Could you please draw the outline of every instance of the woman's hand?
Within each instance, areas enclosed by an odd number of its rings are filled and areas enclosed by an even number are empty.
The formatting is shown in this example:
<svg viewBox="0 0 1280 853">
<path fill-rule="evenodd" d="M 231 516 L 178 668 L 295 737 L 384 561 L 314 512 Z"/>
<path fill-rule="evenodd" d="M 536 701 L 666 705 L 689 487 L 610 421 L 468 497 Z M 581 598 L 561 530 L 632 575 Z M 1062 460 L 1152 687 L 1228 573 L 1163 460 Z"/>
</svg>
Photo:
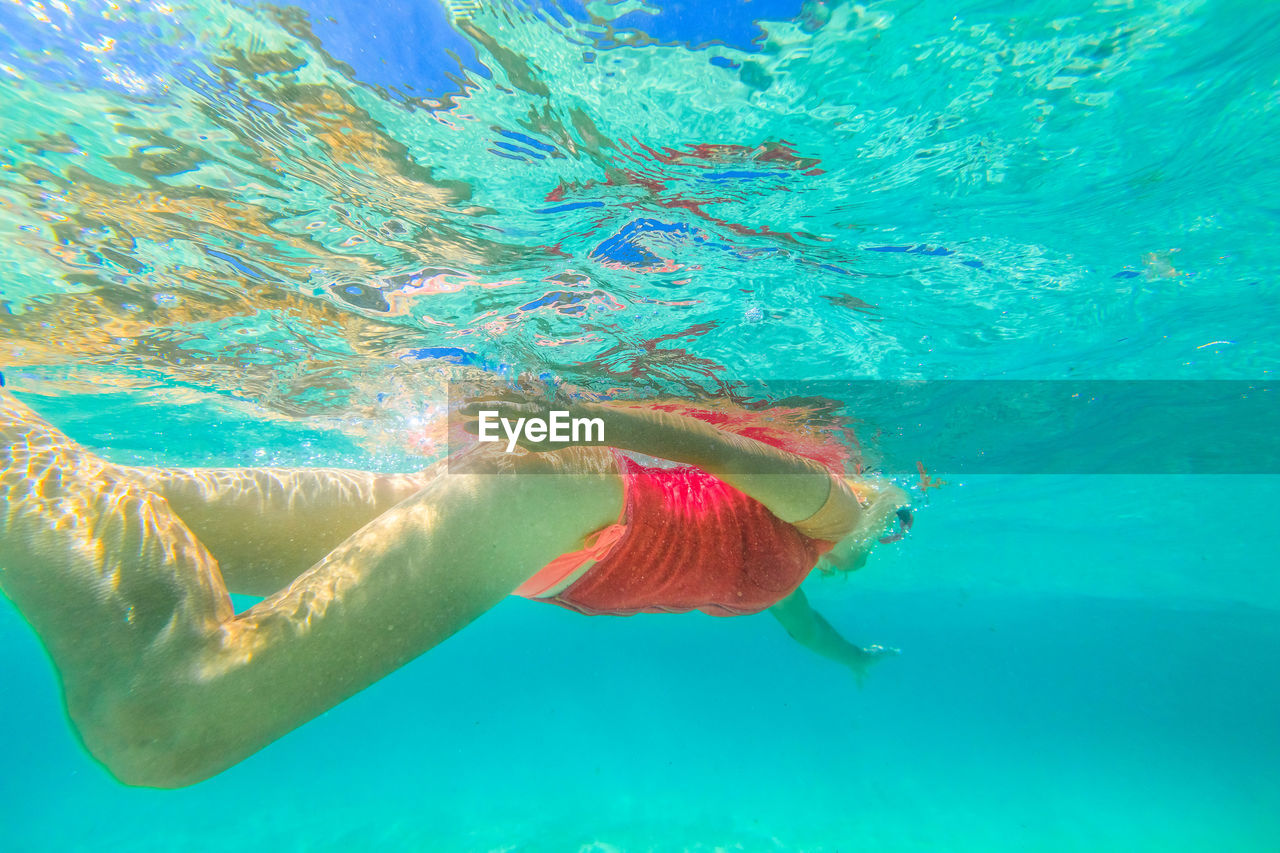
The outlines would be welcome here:
<svg viewBox="0 0 1280 853">
<path fill-rule="evenodd" d="M 878 645 L 872 645 L 865 647 L 852 647 L 857 650 L 845 663 L 853 673 L 858 687 L 863 688 L 868 671 L 873 664 L 887 657 L 897 656 L 901 654 L 900 649 Z"/>
</svg>

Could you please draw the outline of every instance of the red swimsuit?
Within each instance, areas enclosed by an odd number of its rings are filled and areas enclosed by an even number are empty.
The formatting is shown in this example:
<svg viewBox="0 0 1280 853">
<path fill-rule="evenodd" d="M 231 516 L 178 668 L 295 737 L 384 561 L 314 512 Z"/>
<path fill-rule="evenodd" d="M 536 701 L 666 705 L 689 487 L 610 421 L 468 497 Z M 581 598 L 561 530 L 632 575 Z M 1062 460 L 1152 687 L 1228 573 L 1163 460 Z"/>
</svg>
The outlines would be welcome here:
<svg viewBox="0 0 1280 853">
<path fill-rule="evenodd" d="M 598 533 L 587 549 L 556 559 L 515 592 L 532 598 L 556 585 L 589 559 L 599 560 L 586 573 L 553 597 L 539 598 L 585 614 L 629 615 L 644 612 L 683 612 L 696 609 L 718 617 L 754 613 L 770 607 L 794 591 L 833 543 L 807 537 L 795 527 L 774 517 L 762 504 L 699 469 L 686 466 L 671 468 L 650 467 L 619 455 L 619 465 L 626 487 L 624 521 Z"/>
</svg>

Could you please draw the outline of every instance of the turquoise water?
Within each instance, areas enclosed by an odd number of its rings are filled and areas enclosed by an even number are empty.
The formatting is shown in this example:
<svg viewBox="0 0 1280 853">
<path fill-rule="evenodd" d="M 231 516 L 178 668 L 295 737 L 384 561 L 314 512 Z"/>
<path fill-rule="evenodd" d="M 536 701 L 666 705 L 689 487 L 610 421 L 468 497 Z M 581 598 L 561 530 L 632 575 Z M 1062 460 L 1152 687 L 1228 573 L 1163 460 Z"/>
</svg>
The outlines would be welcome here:
<svg viewBox="0 0 1280 853">
<path fill-rule="evenodd" d="M 695 398 L 759 380 L 1127 380 L 1157 421 L 1176 380 L 1271 380 L 1278 353 L 1274 198 L 1280 190 L 1280 13 L 1261 3 L 956 3 L 386 3 L 375 8 L 313 0 L 299 7 L 203 3 L 13 3 L 0 10 L 0 259 L 0 370 L 21 397 L 93 450 L 124 464 L 293 464 L 412 470 L 445 452 L 435 419 L 458 376 L 548 374 L 603 392 Z M 0 704 L 0 847 L 22 850 L 1272 850 L 1280 848 L 1280 636 L 1275 467 L 1251 476 L 1089 473 L 1087 460 L 1130 453 L 1110 429 L 1075 435 L 1080 469 L 1061 474 L 1024 452 L 1012 470 L 943 473 L 947 486 L 920 492 L 914 531 L 849 578 L 810 580 L 810 600 L 854 641 L 901 647 L 859 690 L 843 671 L 798 649 L 767 616 L 587 618 L 513 598 L 435 650 L 215 779 L 175 793 L 121 787 L 76 745 L 39 643 L 11 606 L 0 611 L 6 701 Z M 829 395 L 818 401 L 824 417 L 874 419 Z"/>
</svg>

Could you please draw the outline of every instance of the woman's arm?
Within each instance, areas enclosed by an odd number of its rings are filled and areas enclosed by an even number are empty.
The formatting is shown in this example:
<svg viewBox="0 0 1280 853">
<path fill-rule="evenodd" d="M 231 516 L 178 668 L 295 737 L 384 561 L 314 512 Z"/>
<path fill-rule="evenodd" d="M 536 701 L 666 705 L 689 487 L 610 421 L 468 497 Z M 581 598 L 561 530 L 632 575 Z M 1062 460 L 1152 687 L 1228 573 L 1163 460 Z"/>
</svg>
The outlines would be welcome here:
<svg viewBox="0 0 1280 853">
<path fill-rule="evenodd" d="M 811 651 L 850 668 L 861 687 L 870 665 L 883 656 L 898 653 L 896 649 L 889 649 L 876 645 L 862 648 L 846 640 L 818 613 L 809 604 L 802 590 L 797 589 L 787 598 L 770 608 L 770 611 L 791 637 Z"/>
<path fill-rule="evenodd" d="M 694 418 L 635 406 L 565 401 L 556 405 L 568 410 L 571 418 L 597 420 L 603 424 L 603 442 L 591 442 L 698 467 L 763 504 L 778 518 L 789 523 L 805 522 L 823 508 L 825 516 L 835 515 L 847 520 L 848 531 L 855 527 L 861 512 L 857 497 L 817 462 L 746 437 L 721 430 Z M 548 404 L 524 399 L 476 399 L 463 409 L 464 417 L 476 419 L 481 411 L 495 411 L 503 418 L 547 417 Z M 562 448 L 572 443 L 530 442 L 522 440 L 518 443 L 529 450 L 546 451 Z M 469 429 L 477 432 L 474 420 Z"/>
<path fill-rule="evenodd" d="M 637 407 L 587 403 L 571 405 L 573 417 L 599 418 L 604 424 L 604 444 L 618 448 L 696 466 L 762 503 L 770 512 L 811 538 L 843 543 L 826 555 L 828 564 L 851 570 L 862 564 L 878 529 L 891 519 L 895 510 L 910 503 L 905 492 L 886 481 L 850 481 L 834 475 L 818 462 L 747 437 L 725 431 L 691 417 Z M 846 538 L 860 531 L 861 542 Z"/>
<path fill-rule="evenodd" d="M 787 522 L 797 522 L 811 517 L 823 506 L 832 490 L 832 476 L 819 463 L 749 438 L 724 431 L 691 417 L 648 409 L 602 404 L 583 404 L 577 417 L 600 418 L 604 423 L 604 443 L 614 447 L 698 467 L 762 503 L 778 518 Z"/>
</svg>

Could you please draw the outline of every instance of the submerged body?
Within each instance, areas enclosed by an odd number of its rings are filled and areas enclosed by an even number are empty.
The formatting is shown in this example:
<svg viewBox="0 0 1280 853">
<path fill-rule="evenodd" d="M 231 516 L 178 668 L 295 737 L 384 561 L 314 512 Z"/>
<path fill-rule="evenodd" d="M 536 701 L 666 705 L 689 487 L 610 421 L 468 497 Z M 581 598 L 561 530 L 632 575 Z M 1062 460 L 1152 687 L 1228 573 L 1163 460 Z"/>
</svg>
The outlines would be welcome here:
<svg viewBox="0 0 1280 853">
<path fill-rule="evenodd" d="M 0 390 L 0 557 L 0 586 L 39 634 L 60 676 L 68 715 L 88 750 L 124 783 L 164 787 L 191 784 L 218 773 L 441 642 L 514 591 L 589 613 L 702 609 L 727 615 L 770 608 L 796 640 L 861 672 L 877 651 L 848 644 L 808 607 L 797 587 L 823 552 L 836 562 L 863 559 L 870 535 L 902 500 L 888 488 L 862 494 L 808 460 L 677 416 L 598 410 L 611 426 L 611 446 L 685 463 L 676 469 L 646 469 L 608 447 L 565 447 L 552 452 L 507 454 L 481 445 L 418 474 L 390 475 L 328 469 L 158 469 L 117 466 L 76 445 L 6 391 Z M 233 613 L 228 591 L 268 596 L 241 614 Z"/>
</svg>

